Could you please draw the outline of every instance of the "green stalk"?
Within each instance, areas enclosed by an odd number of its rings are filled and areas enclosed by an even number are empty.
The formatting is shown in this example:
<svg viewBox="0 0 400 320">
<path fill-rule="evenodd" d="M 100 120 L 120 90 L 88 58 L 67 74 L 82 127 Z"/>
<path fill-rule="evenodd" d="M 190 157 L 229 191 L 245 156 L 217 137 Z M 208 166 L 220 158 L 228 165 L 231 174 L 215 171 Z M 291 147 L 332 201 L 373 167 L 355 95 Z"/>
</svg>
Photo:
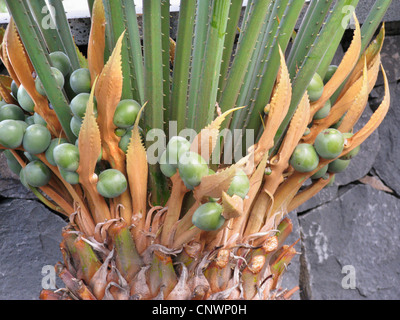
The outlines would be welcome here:
<svg viewBox="0 0 400 320">
<path fill-rule="evenodd" d="M 181 3 L 179 18 L 175 57 L 176 62 L 174 66 L 172 86 L 171 102 L 172 110 L 172 116 L 171 120 L 177 121 L 177 127 L 178 133 L 185 128 L 186 109 L 187 101 L 187 93 L 192 46 L 192 39 L 194 23 L 194 19 L 196 4 L 196 0 L 186 0 Z"/>
<path fill-rule="evenodd" d="M 374 5 L 371 9 L 361 29 L 361 35 L 362 41 L 360 57 L 368 45 L 375 32 L 382 20 L 391 3 L 391 0 L 387 1 L 377 0 Z M 347 82 L 347 78 L 332 96 L 330 101 L 335 102 Z"/>
<path fill-rule="evenodd" d="M 122 0 L 110 0 L 109 12 L 110 16 L 109 17 L 112 22 L 112 37 L 113 41 L 111 44 L 113 49 L 115 46 L 117 41 L 121 35 L 126 29 L 125 20 L 126 22 L 125 9 L 123 9 L 124 4 Z M 132 99 L 133 95 L 132 93 L 134 90 L 132 85 L 131 76 L 135 73 L 131 71 L 131 65 L 129 60 L 127 40 L 129 39 L 125 36 L 123 42 L 121 52 L 122 60 L 123 86 L 121 99 Z"/>
<path fill-rule="evenodd" d="M 226 31 L 224 47 L 220 74 L 219 86 L 218 84 L 219 89 L 217 99 L 218 101 L 225 85 L 229 68 L 231 61 L 232 51 L 236 37 L 237 31 L 237 27 L 242 9 L 243 0 L 238 0 L 232 2 L 229 13 L 228 21 Z"/>
<path fill-rule="evenodd" d="M 92 11 L 94 3 L 95 0 L 87 0 L 88 4 L 89 10 L 90 15 L 92 15 Z"/>
<path fill-rule="evenodd" d="M 200 82 L 198 102 L 196 123 L 194 127 L 196 131 L 200 130 L 214 119 L 218 86 L 220 74 L 221 63 L 227 23 L 227 19 L 231 2 L 230 0 L 225 1 L 219 0 L 215 0 L 213 7 L 212 16 L 205 48 L 205 52 L 201 78 Z"/>
<path fill-rule="evenodd" d="M 222 112 L 224 112 L 236 106 L 236 102 L 239 95 L 240 91 L 253 51 L 265 18 L 268 11 L 268 8 L 270 1 L 266 0 L 256 0 L 254 3 L 254 8 L 249 22 L 237 51 L 227 80 L 226 85 L 221 96 L 220 105 Z M 225 123 L 225 127 L 230 123 L 230 116 Z"/>
<path fill-rule="evenodd" d="M 302 63 L 310 48 L 314 42 L 319 33 L 320 29 L 327 14 L 332 4 L 332 0 L 326 0 L 322 1 L 311 1 L 305 17 L 303 19 L 301 24 L 289 56 L 288 59 L 288 68 L 292 79 L 296 73 L 297 69 Z"/>
<path fill-rule="evenodd" d="M 368 45 L 375 33 L 384 16 L 392 2 L 392 0 L 377 0 L 374 5 L 371 9 L 361 29 L 362 42 L 362 46 L 361 51 L 362 52 L 366 49 Z"/>
<path fill-rule="evenodd" d="M 104 0 L 103 0 L 103 4 L 105 12 L 106 22 L 107 20 L 105 31 L 105 46 L 104 59 L 105 63 L 106 63 L 111 55 L 116 42 L 116 39 L 114 39 L 113 32 L 113 28 L 111 16 L 111 6 L 110 1 Z"/>
<path fill-rule="evenodd" d="M 188 96 L 188 101 L 186 125 L 187 128 L 194 128 L 196 120 L 196 115 L 198 104 L 200 83 L 202 68 L 204 61 L 204 54 L 205 46 L 209 24 L 209 14 L 211 6 L 211 0 L 201 0 L 203 1 L 198 1 L 195 24 L 193 47 L 193 52 L 191 66 L 190 82 Z"/>
<path fill-rule="evenodd" d="M 271 44 L 278 28 L 279 24 L 277 18 L 281 19 L 287 4 L 288 0 L 280 1 L 282 0 L 272 0 L 265 20 L 265 22 L 260 32 L 259 38 L 249 64 L 238 99 L 236 104 L 239 106 L 246 106 L 246 108 L 239 110 L 233 114 L 232 122 L 230 126 L 233 129 L 240 129 L 244 128 L 245 121 L 249 113 L 251 113 L 250 106 L 254 101 L 255 94 L 259 85 L 258 83 L 262 76 L 263 72 L 264 66 L 268 60 L 268 56 L 271 49 Z"/>
<path fill-rule="evenodd" d="M 170 45 L 171 47 L 170 38 L 170 0 L 162 0 L 161 5 L 161 19 L 162 41 L 162 47 L 163 85 L 163 92 L 164 100 L 163 98 L 164 110 L 164 117 L 165 121 L 170 118 L 170 113 L 172 112 L 172 108 L 170 108 L 171 84 L 171 75 L 170 52 Z M 167 133 L 168 131 L 168 125 L 164 126 Z"/>
<path fill-rule="evenodd" d="M 75 48 L 75 44 L 73 39 L 68 21 L 66 16 L 64 7 L 61 0 L 49 0 L 49 4 L 54 7 L 55 11 L 55 20 L 58 32 L 60 35 L 63 42 L 66 53 L 71 61 L 72 69 L 75 70 L 80 68 L 79 58 L 78 57 Z"/>
<path fill-rule="evenodd" d="M 56 24 L 50 14 L 50 10 L 47 5 L 45 0 L 34 0 L 36 1 L 29 0 L 29 5 L 31 9 L 32 13 L 35 18 L 37 24 L 45 40 L 50 52 L 60 51 L 64 52 L 66 51 L 64 47 L 63 43 L 57 29 L 52 28 L 51 26 Z M 44 23 L 45 19 L 49 19 L 49 27 L 45 27 Z M 44 13 L 43 8 L 48 8 Z"/>
<path fill-rule="evenodd" d="M 126 45 L 128 61 L 128 66 L 127 70 L 128 72 L 130 67 L 131 88 L 131 94 L 135 100 L 139 101 L 142 104 L 144 104 L 144 72 L 142 50 L 138 24 L 134 1 L 128 0 L 121 0 L 121 7 L 125 9 L 123 11 L 124 19 L 124 23 L 126 31 L 125 35 L 126 39 Z"/>
<path fill-rule="evenodd" d="M 143 0 L 143 31 L 144 53 L 144 62 L 145 100 L 148 103 L 145 110 L 145 133 L 152 129 L 163 129 L 164 125 L 163 112 L 163 78 L 162 55 L 161 17 L 161 0 L 147 1 Z M 151 165 L 149 169 L 150 177 L 150 190 L 157 191 L 152 194 L 154 203 L 160 204 L 168 198 L 165 176 L 161 172 L 158 165 Z"/>
<path fill-rule="evenodd" d="M 71 113 L 70 113 L 69 105 L 61 88 L 57 84 L 55 79 L 51 71 L 51 67 L 41 44 L 39 36 L 36 32 L 32 32 L 36 27 L 30 17 L 30 10 L 24 5 L 22 0 L 7 0 L 7 4 L 9 11 L 13 17 L 18 28 L 19 33 L 36 72 L 40 78 L 44 87 L 46 88 L 47 96 L 55 111 L 62 127 L 66 135 L 70 142 L 74 143 L 76 139 L 70 128 Z"/>
<path fill-rule="evenodd" d="M 277 32 L 271 44 L 271 51 L 267 62 L 263 71 L 263 76 L 257 91 L 257 95 L 254 103 L 254 107 L 251 107 L 251 114 L 249 114 L 248 123 L 244 126 L 248 129 L 253 130 L 258 130 L 261 125 L 261 120 L 260 115 L 262 115 L 264 111 L 264 107 L 268 104 L 280 65 L 279 46 L 283 52 L 285 52 L 293 32 L 297 20 L 304 4 L 304 1 L 294 0 L 290 0 L 277 30 Z"/>
<path fill-rule="evenodd" d="M 336 4 L 326 23 L 312 46 L 303 63 L 292 82 L 293 91 L 291 103 L 288 112 L 279 129 L 275 138 L 275 144 L 273 152 L 275 152 L 279 147 L 281 139 L 295 111 L 305 92 L 307 87 L 315 73 L 318 69 L 321 62 L 321 57 L 324 57 L 328 50 L 333 36 L 337 33 L 337 29 L 341 27 L 341 23 L 348 13 L 342 11 L 343 7 L 350 5 L 354 5 L 354 3 L 359 1 L 349 0 L 339 0 Z"/>
</svg>

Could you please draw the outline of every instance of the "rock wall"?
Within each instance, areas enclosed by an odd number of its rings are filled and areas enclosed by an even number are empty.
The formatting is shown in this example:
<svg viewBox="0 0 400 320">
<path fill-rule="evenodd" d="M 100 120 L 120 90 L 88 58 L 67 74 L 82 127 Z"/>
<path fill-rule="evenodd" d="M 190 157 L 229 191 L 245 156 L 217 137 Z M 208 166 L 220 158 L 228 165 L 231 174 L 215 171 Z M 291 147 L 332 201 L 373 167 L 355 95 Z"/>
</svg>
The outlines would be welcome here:
<svg viewBox="0 0 400 320">
<path fill-rule="evenodd" d="M 400 151 L 399 147 L 400 135 L 400 31 L 398 19 L 400 11 L 399 3 L 395 1 L 387 15 L 387 21 L 394 21 L 386 25 L 388 32 L 381 56 L 389 78 L 392 103 L 388 115 L 378 130 L 363 144 L 360 152 L 345 173 L 337 175 L 335 185 L 325 189 L 290 215 L 295 229 L 287 243 L 300 239 L 296 247 L 299 253 L 288 267 L 282 287 L 291 288 L 298 285 L 301 289 L 294 295 L 293 299 L 400 299 Z M 66 225 L 66 221 L 43 206 L 34 195 L 22 186 L 16 176 L 7 169 L 4 156 L 0 154 L 0 299 L 37 299 L 46 275 L 44 267 L 62 260 L 59 245 L 62 227 Z M 369 104 L 358 126 L 365 124 L 379 104 L 383 94 L 382 79 L 380 78 L 370 96 Z M 79 30 L 79 44 L 84 45 L 88 34 L 83 28 L 89 26 L 84 20 L 78 20 L 73 23 L 73 30 Z M 361 11 L 370 7 L 362 6 Z"/>
</svg>

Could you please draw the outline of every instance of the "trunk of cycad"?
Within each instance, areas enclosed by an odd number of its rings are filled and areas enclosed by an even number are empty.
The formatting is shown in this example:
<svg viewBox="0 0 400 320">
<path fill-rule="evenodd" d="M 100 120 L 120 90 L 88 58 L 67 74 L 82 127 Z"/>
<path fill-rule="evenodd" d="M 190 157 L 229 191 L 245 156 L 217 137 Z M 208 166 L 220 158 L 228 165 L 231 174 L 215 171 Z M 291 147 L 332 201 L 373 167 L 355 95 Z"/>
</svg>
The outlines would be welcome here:
<svg viewBox="0 0 400 320">
<path fill-rule="evenodd" d="M 318 133 L 332 125 L 345 115 L 339 131 L 351 131 L 362 113 L 379 71 L 384 29 L 364 53 L 366 39 L 378 23 L 373 17 L 381 17 L 380 2 L 371 10 L 370 25 L 362 32 L 356 19 L 353 40 L 336 73 L 325 86 L 322 97 L 311 104 L 306 93 L 307 82 L 318 68 L 324 69 L 336 45 L 329 43 L 330 32 L 336 30 L 345 12 L 340 10 L 346 5 L 357 4 L 355 0 L 339 0 L 324 27 L 320 30 L 332 1 L 312 2 L 307 16 L 311 21 L 299 30 L 286 67 L 285 52 L 302 5 L 301 1 L 281 0 L 271 1 L 257 0 L 249 1 L 233 62 L 228 64 L 241 2 L 189 1 L 183 5 L 175 54 L 171 81 L 167 47 L 169 43 L 167 8 L 169 1 L 144 1 L 143 56 L 134 5 L 124 0 L 120 0 L 121 8 L 111 8 L 107 1 L 91 0 L 92 22 L 87 61 L 69 47 L 67 51 L 75 68 L 82 62 L 89 67 L 92 78 L 92 89 L 79 136 L 80 165 L 79 163 L 80 186 L 72 186 L 65 182 L 57 168 L 50 165 L 43 154 L 37 156 L 54 172 L 51 183 L 42 189 L 71 221 L 63 231 L 60 247 L 64 259 L 54 267 L 67 288 L 53 292 L 42 290 L 41 299 L 125 300 L 130 299 L 289 299 L 298 288 L 289 290 L 279 287 L 285 270 L 296 253 L 295 243 L 285 244 L 293 226 L 286 214 L 309 199 L 330 182 L 334 175 L 316 180 L 307 188 L 302 189 L 304 182 L 318 170 L 333 161 L 321 159 L 317 169 L 308 173 L 295 172 L 288 163 L 296 146 L 301 142 L 313 143 Z M 166 120 L 178 120 L 178 128 L 192 127 L 203 128 L 193 141 L 190 150 L 209 160 L 216 146 L 218 135 L 232 120 L 232 128 L 243 128 L 241 123 L 260 131 L 260 137 L 243 158 L 232 165 L 221 165 L 215 174 L 205 176 L 194 190 L 187 189 L 178 173 L 172 176 L 170 190 L 157 167 L 148 166 L 146 150 L 138 126 L 145 123 L 145 131 L 164 128 Z M 19 31 L 11 21 L 5 35 L 1 57 L 11 77 L 0 79 L 0 92 L 7 103 L 18 103 L 10 94 L 11 78 L 18 84 L 23 83 L 35 101 L 37 110 L 47 121 L 55 136 L 72 137 L 66 125 L 70 115 L 64 115 L 68 100 L 63 91 L 53 85 L 47 56 L 36 45 L 30 38 L 23 20 L 24 14 L 30 17 L 29 26 L 34 24 L 27 1 L 7 1 Z M 119 139 L 114 133 L 113 115 L 120 99 L 131 95 L 138 99 L 142 106 L 134 126 L 126 155 L 118 146 Z M 106 199 L 97 192 L 95 169 L 100 150 L 103 160 L 126 175 L 128 189 L 116 199 Z M 218 231 L 204 231 L 192 224 L 194 211 L 211 198 L 217 198 L 223 209 L 224 224 Z M 360 145 L 379 126 L 387 112 L 390 100 L 386 75 L 382 67 L 386 96 L 367 124 L 347 140 L 341 156 Z M 243 169 L 250 179 L 250 189 L 245 199 L 226 194 L 237 169 Z M 44 111 L 50 103 L 36 92 L 31 74 L 35 69 L 52 91 L 48 98 L 56 111 Z M 335 96 L 330 114 L 324 119 L 312 122 L 312 117 L 331 96 Z M 72 38 L 60 24 L 58 31 L 62 45 L 69 45 Z M 21 148 L 11 152 L 23 167 L 27 164 Z M 251 107 L 255 115 L 236 103 L 242 102 Z M 94 113 L 94 96 L 97 100 L 98 118 Z M 193 49 L 189 34 L 194 29 Z M 52 1 L 60 12 L 62 4 Z M 307 39 L 311 48 L 299 39 Z M 303 135 L 308 125 L 311 133 Z M 310 28 L 315 21 L 318 28 Z"/>
</svg>

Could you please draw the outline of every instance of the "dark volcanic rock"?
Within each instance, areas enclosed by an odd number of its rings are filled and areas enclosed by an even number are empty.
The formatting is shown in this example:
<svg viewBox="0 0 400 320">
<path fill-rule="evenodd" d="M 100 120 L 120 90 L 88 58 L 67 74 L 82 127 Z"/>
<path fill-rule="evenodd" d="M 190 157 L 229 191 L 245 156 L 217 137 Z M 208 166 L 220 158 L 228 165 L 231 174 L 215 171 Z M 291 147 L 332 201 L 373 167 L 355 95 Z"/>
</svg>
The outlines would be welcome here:
<svg viewBox="0 0 400 320">
<path fill-rule="evenodd" d="M 400 230 L 400 199 L 366 185 L 358 185 L 349 189 L 337 199 L 321 206 L 299 218 L 300 227 L 302 235 L 302 243 L 305 249 L 301 267 L 306 269 L 307 278 L 304 284 L 308 286 L 307 299 L 398 299 L 400 295 Z M 355 271 L 355 289 L 345 289 L 346 284 L 352 283 L 346 278 L 350 270 Z"/>
<path fill-rule="evenodd" d="M 58 261 L 62 261 L 62 256 L 59 247 L 61 240 L 61 230 L 66 224 L 63 219 L 58 216 L 47 209 L 41 204 L 36 201 L 28 200 L 8 200 L 0 203 L 0 300 L 27 300 L 38 299 L 42 286 L 42 268 L 47 265 L 54 266 Z M 60 280 L 56 279 L 58 284 Z"/>
<path fill-rule="evenodd" d="M 2 152 L 0 155 L 0 196 L 6 198 L 34 199 L 36 199 L 35 195 L 29 190 L 22 185 L 20 181 L 18 176 L 12 172 L 8 167 L 5 156 Z"/>
<path fill-rule="evenodd" d="M 283 276 L 281 287 L 289 290 L 299 285 L 300 261 L 300 255 L 296 255 L 292 260 Z M 293 225 L 293 231 L 287 239 L 285 244 L 290 245 L 292 244 L 300 238 L 299 222 L 298 221 L 297 213 L 294 211 L 290 213 L 289 212 L 288 217 L 291 221 Z M 293 300 L 300 300 L 300 294 L 299 290 L 290 298 Z M 301 251 L 301 243 L 299 242 L 294 247 L 299 254 Z"/>
<path fill-rule="evenodd" d="M 379 132 L 381 148 L 377 155 L 374 165 L 376 172 L 383 182 L 398 194 L 400 194 L 400 169 L 399 165 L 400 161 L 400 151 L 399 147 L 400 135 L 399 125 L 400 121 L 400 84 L 390 84 L 391 100 L 391 105 L 387 115 L 378 130 Z M 374 91 L 380 94 L 381 98 L 383 97 L 382 88 L 379 88 Z"/>
</svg>

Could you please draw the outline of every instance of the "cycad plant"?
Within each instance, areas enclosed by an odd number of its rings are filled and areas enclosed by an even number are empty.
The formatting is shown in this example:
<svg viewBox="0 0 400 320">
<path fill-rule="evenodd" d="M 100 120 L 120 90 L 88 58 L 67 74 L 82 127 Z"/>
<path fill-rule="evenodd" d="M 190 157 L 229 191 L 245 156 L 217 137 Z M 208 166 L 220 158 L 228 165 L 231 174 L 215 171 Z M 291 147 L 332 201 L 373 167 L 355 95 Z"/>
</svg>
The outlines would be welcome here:
<svg viewBox="0 0 400 320">
<path fill-rule="evenodd" d="M 246 6 L 239 0 L 181 0 L 176 40 L 170 38 L 170 4 L 168 0 L 144 0 L 141 29 L 133 0 L 88 0 L 92 22 L 86 57 L 74 45 L 61 0 L 6 0 L 12 20 L 4 32 L 0 56 L 10 76 L 0 76 L 0 91 L 4 101 L 0 111 L 0 142 L 11 168 L 20 175 L 21 182 L 35 193 L 46 205 L 69 218 L 69 225 L 63 230 L 61 248 L 64 260 L 55 267 L 66 288 L 54 291 L 42 290 L 41 299 L 288 299 L 297 288 L 281 288 L 282 275 L 295 253 L 294 244 L 284 244 L 293 227 L 286 215 L 332 182 L 336 173 L 342 172 L 357 153 L 361 144 L 379 125 L 388 111 L 390 100 L 386 76 L 379 59 L 384 37 L 384 27 L 374 36 L 391 1 L 377 0 L 361 29 L 354 12 L 359 0 L 309 1 L 303 20 L 297 21 L 306 2 L 299 0 L 249 0 Z M 387 87 L 381 104 L 361 131 L 352 132 L 363 111 L 381 69 Z M 353 39 L 339 66 L 330 65 L 350 20 L 354 21 Z M 312 183 L 303 187 L 310 178 Z"/>
</svg>

